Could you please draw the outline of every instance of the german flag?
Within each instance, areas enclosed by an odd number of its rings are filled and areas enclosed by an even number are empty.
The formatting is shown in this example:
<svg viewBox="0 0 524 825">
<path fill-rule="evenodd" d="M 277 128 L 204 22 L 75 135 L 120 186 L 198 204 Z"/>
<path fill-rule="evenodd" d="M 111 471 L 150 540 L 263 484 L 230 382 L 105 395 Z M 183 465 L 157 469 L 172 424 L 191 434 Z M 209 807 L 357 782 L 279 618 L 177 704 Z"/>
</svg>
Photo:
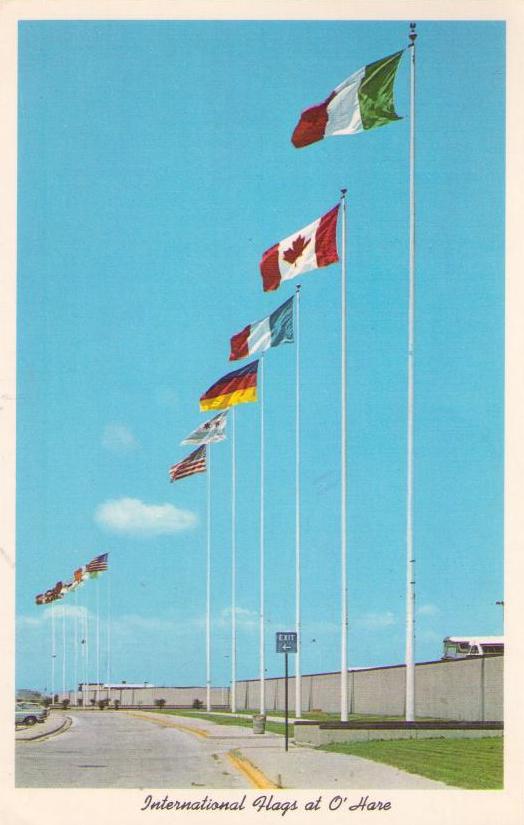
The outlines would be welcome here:
<svg viewBox="0 0 524 825">
<path fill-rule="evenodd" d="M 253 402 L 257 400 L 257 380 L 258 360 L 245 366 L 222 377 L 203 394 L 200 399 L 200 410 L 202 411 L 228 408 L 237 404 L 248 402 Z"/>
</svg>

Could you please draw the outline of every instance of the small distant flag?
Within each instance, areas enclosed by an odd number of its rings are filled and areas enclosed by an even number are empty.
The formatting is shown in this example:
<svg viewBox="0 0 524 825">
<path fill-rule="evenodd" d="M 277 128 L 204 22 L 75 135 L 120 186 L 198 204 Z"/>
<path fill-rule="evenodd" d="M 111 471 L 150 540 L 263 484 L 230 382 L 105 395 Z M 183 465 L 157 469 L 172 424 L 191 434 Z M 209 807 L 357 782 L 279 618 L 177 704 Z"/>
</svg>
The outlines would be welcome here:
<svg viewBox="0 0 524 825">
<path fill-rule="evenodd" d="M 200 398 L 200 407 L 201 411 L 216 409 L 224 409 L 240 403 L 257 401 L 257 378 L 258 360 L 224 376 L 212 385 Z"/>
<path fill-rule="evenodd" d="M 200 447 L 180 462 L 171 467 L 169 473 L 171 482 L 181 479 L 194 474 L 206 471 L 206 445 Z"/>
<path fill-rule="evenodd" d="M 246 326 L 242 331 L 231 338 L 231 352 L 228 360 L 233 361 L 248 357 L 257 352 L 262 352 L 283 343 L 293 343 L 293 297 L 291 297 L 268 316 L 262 320 Z"/>
<path fill-rule="evenodd" d="M 337 221 L 340 204 L 336 205 L 333 209 L 309 225 L 271 247 L 263 254 L 260 265 L 264 291 L 274 291 L 280 286 L 281 282 L 291 279 L 305 272 L 332 264 L 338 261 L 336 238 Z"/>
<path fill-rule="evenodd" d="M 84 582 L 87 577 L 86 570 L 85 566 L 80 568 L 74 571 L 73 578 L 74 582 L 75 582 L 79 585 Z"/>
<path fill-rule="evenodd" d="M 54 598 L 57 599 L 63 598 L 63 581 L 58 581 L 55 586 L 51 592 L 54 594 Z"/>
<path fill-rule="evenodd" d="M 54 587 L 48 590 L 43 594 L 39 594 L 36 598 L 38 604 L 47 604 L 52 602 L 63 597 L 63 584 L 60 580 Z M 41 598 L 41 602 L 37 600 Z"/>
<path fill-rule="evenodd" d="M 184 439 L 180 444 L 203 444 L 219 442 L 226 438 L 225 431 L 227 420 L 227 410 L 213 417 L 197 428 Z"/>
<path fill-rule="evenodd" d="M 108 570 L 108 565 L 107 561 L 108 557 L 108 553 L 96 557 L 89 562 L 86 566 L 86 571 L 90 574 L 102 572 Z"/>
<path fill-rule="evenodd" d="M 329 136 L 353 134 L 379 127 L 402 118 L 396 114 L 394 106 L 393 90 L 396 73 L 403 50 L 363 67 L 337 86 L 324 102 L 307 109 L 302 113 L 291 139 L 295 148 L 302 148 Z"/>
<path fill-rule="evenodd" d="M 78 587 L 82 586 L 85 580 L 89 578 L 89 575 L 86 571 L 86 567 L 82 567 L 74 571 L 73 576 L 73 580 L 69 586 L 69 590 L 72 591 L 76 590 Z"/>
</svg>

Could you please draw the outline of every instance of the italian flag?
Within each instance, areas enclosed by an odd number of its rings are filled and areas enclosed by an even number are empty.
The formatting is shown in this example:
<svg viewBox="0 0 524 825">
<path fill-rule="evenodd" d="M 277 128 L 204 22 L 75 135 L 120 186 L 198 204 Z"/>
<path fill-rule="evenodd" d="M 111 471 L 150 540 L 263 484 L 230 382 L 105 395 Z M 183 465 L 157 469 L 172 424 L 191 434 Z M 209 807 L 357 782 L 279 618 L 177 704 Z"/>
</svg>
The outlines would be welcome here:
<svg viewBox="0 0 524 825">
<path fill-rule="evenodd" d="M 395 112 L 393 94 L 395 76 L 403 50 L 366 66 L 360 69 L 336 87 L 324 102 L 307 109 L 302 114 L 292 136 L 292 143 L 297 148 L 304 147 L 332 135 L 354 134 L 388 124 L 393 121 L 401 119 Z"/>
<path fill-rule="evenodd" d="M 336 238 L 337 220 L 340 204 L 336 205 L 333 209 L 317 220 L 271 247 L 263 254 L 260 265 L 264 291 L 274 291 L 280 286 L 281 282 L 291 279 L 305 272 L 332 264 L 338 261 Z"/>
</svg>

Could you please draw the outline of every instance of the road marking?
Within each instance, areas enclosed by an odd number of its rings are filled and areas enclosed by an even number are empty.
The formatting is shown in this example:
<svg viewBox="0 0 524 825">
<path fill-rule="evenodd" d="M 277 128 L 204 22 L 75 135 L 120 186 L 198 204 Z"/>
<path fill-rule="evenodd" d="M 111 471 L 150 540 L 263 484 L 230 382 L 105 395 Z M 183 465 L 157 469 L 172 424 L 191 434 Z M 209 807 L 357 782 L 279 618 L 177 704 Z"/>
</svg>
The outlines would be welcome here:
<svg viewBox="0 0 524 825">
<path fill-rule="evenodd" d="M 248 760 L 235 751 L 229 751 L 227 756 L 231 763 L 242 773 L 246 776 L 255 788 L 260 789 L 276 789 L 279 787 L 264 775 L 265 774 L 256 767 Z"/>
<path fill-rule="evenodd" d="M 140 718 L 163 727 L 172 727 L 192 734 L 198 737 L 204 738 L 208 738 L 209 736 L 208 732 L 204 730 L 190 726 L 183 725 L 179 723 L 173 722 L 170 720 L 166 720 L 155 718 L 146 713 L 138 713 L 130 711 L 125 711 L 128 715 Z"/>
</svg>

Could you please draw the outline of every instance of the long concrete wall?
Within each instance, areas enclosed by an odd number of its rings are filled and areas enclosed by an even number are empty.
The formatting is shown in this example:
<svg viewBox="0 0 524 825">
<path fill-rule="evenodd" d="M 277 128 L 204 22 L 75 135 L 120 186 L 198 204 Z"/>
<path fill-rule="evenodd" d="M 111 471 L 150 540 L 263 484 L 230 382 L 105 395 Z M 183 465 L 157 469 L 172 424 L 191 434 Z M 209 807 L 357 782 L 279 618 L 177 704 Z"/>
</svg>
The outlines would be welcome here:
<svg viewBox="0 0 524 825">
<path fill-rule="evenodd" d="M 503 656 L 422 663 L 416 666 L 416 716 L 461 721 L 503 721 Z M 405 665 L 350 671 L 348 681 L 348 705 L 350 713 L 404 716 L 405 710 Z M 302 676 L 302 710 L 319 710 L 336 713 L 340 710 L 340 673 L 328 673 Z M 259 680 L 237 682 L 237 709 L 257 708 L 259 701 Z M 267 712 L 284 709 L 284 678 L 266 679 L 265 690 Z M 289 705 L 292 713 L 294 706 L 294 676 L 289 681 Z"/>
<path fill-rule="evenodd" d="M 146 687 L 126 688 L 125 686 L 108 688 L 101 685 L 97 692 L 95 685 L 91 685 L 79 693 L 69 692 L 66 695 L 72 705 L 76 704 L 77 699 L 82 698 L 84 706 L 89 707 L 92 700 L 101 699 L 109 699 L 112 705 L 117 700 L 122 708 L 129 707 L 154 706 L 156 700 L 163 699 L 167 705 L 186 707 L 191 707 L 196 699 L 206 704 L 206 688 L 201 686 L 189 687 Z M 216 707 L 226 707 L 229 702 L 229 688 L 211 688 L 211 704 Z M 60 692 L 59 701 L 64 697 Z"/>
<path fill-rule="evenodd" d="M 417 664 L 415 674 L 416 718 L 448 719 L 458 721 L 503 721 L 503 656 L 437 661 Z M 405 712 L 405 665 L 350 671 L 348 681 L 348 705 L 350 713 L 403 716 Z M 206 704 L 206 687 L 146 687 L 126 688 L 122 686 L 109 689 L 100 687 L 97 698 L 119 699 L 121 707 L 154 706 L 156 699 L 164 699 L 167 705 L 191 707 L 196 698 Z M 340 708 L 340 673 L 309 674 L 302 677 L 302 709 L 338 713 Z M 257 710 L 259 706 L 260 687 L 258 679 L 237 681 L 237 710 Z M 284 677 L 267 679 L 265 683 L 266 711 L 284 710 Z M 211 702 L 214 707 L 228 706 L 230 699 L 229 688 L 211 688 Z M 295 680 L 293 676 L 289 680 L 289 709 L 294 714 Z M 89 707 L 89 700 L 95 698 L 95 688 L 84 691 L 84 704 Z M 71 704 L 75 705 L 75 696 L 72 692 L 68 694 Z"/>
</svg>

